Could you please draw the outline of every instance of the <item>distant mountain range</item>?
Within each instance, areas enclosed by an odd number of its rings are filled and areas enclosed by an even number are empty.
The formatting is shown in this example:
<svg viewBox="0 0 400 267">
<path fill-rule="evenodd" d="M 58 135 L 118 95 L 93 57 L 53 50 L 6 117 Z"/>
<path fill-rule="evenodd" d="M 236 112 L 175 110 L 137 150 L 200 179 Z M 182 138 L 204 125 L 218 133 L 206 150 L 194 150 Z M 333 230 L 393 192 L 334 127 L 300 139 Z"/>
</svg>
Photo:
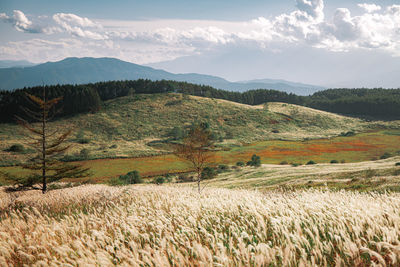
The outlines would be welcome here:
<svg viewBox="0 0 400 267">
<path fill-rule="evenodd" d="M 21 67 L 30 67 L 35 65 L 37 64 L 24 60 L 20 60 L 16 61 L 12 60 L 0 60 L 0 68 L 4 68 Z"/>
<path fill-rule="evenodd" d="M 231 82 L 219 77 L 194 73 L 180 74 L 175 74 L 162 70 L 123 61 L 113 58 L 87 58 L 69 58 L 56 62 L 49 62 L 32 66 L 22 65 L 8 61 L 0 61 L 0 90 L 11 90 L 19 88 L 41 85 L 70 84 L 81 84 L 104 81 L 117 80 L 133 80 L 141 78 L 153 80 L 159 80 L 163 79 L 168 80 L 185 81 L 191 83 L 207 85 L 220 89 L 235 91 L 244 91 L 252 89 L 273 89 L 301 95 L 308 95 L 325 88 L 320 86 L 310 85 L 279 80 L 266 79 L 235 82 Z M 8 68 L 1 68 L 2 64 L 12 66 Z M 30 63 L 25 61 L 20 63 Z"/>
</svg>

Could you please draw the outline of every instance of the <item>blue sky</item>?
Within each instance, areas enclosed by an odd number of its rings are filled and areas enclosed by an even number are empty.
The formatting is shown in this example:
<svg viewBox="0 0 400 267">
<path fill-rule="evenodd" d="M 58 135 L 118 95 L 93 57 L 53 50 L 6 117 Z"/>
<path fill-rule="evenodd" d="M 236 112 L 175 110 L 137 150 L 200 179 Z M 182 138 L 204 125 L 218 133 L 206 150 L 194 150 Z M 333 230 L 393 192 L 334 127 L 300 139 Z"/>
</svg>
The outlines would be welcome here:
<svg viewBox="0 0 400 267">
<path fill-rule="evenodd" d="M 205 0 L 201 1 L 173 0 L 94 1 L 14 0 L 0 0 L 0 59 L 40 62 L 54 61 L 73 56 L 113 57 L 132 62 L 161 68 L 174 72 L 196 72 L 221 76 L 233 81 L 261 78 L 276 78 L 335 87 L 400 87 L 400 75 L 396 74 L 400 66 L 400 3 L 392 0 L 359 1 L 353 0 L 263 0 Z"/>
</svg>

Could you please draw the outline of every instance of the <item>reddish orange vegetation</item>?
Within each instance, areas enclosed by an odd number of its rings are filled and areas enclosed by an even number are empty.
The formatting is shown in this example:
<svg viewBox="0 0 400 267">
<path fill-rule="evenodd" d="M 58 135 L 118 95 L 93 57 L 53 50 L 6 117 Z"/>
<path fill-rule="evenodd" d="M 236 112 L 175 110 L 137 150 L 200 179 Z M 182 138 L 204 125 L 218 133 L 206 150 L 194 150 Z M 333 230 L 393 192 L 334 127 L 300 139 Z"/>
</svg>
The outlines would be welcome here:
<svg viewBox="0 0 400 267">
<path fill-rule="evenodd" d="M 377 159 L 385 152 L 389 152 L 393 153 L 400 150 L 400 136 L 378 135 L 373 133 L 352 137 L 340 137 L 333 140 L 326 139 L 303 141 L 269 141 L 246 145 L 229 151 L 222 151 L 216 152 L 212 160 L 212 165 L 225 164 L 234 164 L 239 161 L 247 162 L 254 153 L 260 156 L 263 163 L 278 163 L 283 160 L 290 162 L 304 162 L 312 159 L 319 163 L 328 162 L 333 159 L 349 162 Z M 145 177 L 161 175 L 167 173 L 180 173 L 190 171 L 190 166 L 180 159 L 170 154 L 157 156 L 134 158 L 106 159 L 102 159 L 80 162 L 79 164 L 92 168 L 93 172 L 93 177 L 95 181 L 104 181 L 108 179 L 128 172 L 133 170 L 137 170 Z"/>
<path fill-rule="evenodd" d="M 364 143 L 364 142 L 359 141 L 357 142 L 334 142 L 326 144 L 310 144 L 305 147 L 306 150 L 314 152 L 317 154 L 324 153 L 335 153 L 345 151 L 368 151 L 368 150 L 376 148 L 378 146 Z"/>
</svg>

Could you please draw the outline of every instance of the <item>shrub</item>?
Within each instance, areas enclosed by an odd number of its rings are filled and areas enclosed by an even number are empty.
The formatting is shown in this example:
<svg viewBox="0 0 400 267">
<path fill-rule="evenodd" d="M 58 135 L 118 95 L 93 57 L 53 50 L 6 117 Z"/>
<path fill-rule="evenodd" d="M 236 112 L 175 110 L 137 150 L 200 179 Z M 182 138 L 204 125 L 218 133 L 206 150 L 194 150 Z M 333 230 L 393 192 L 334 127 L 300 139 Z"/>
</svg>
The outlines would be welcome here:
<svg viewBox="0 0 400 267">
<path fill-rule="evenodd" d="M 346 162 L 343 158 L 341 161 L 342 164 L 346 163 Z"/>
<path fill-rule="evenodd" d="M 355 132 L 353 131 L 349 131 L 347 132 L 342 132 L 341 135 L 342 136 L 348 137 L 356 135 L 355 134 Z"/>
<path fill-rule="evenodd" d="M 331 160 L 330 162 L 331 164 L 335 164 L 340 163 L 336 160 Z"/>
<path fill-rule="evenodd" d="M 90 150 L 85 148 L 81 150 L 80 149 L 80 154 L 79 154 L 82 159 L 88 159 L 90 155 Z"/>
<path fill-rule="evenodd" d="M 172 137 L 173 140 L 178 140 L 182 139 L 185 135 L 184 130 L 180 127 L 175 126 L 171 131 L 170 130 L 169 136 Z"/>
<path fill-rule="evenodd" d="M 382 159 L 386 159 L 391 157 L 392 155 L 390 153 L 386 152 L 379 158 Z"/>
<path fill-rule="evenodd" d="M 396 162 L 398 163 L 395 163 L 395 166 L 400 166 L 400 162 Z"/>
<path fill-rule="evenodd" d="M 245 165 L 244 162 L 240 161 L 236 163 L 236 167 L 237 166 L 241 167 Z"/>
<path fill-rule="evenodd" d="M 229 166 L 225 165 L 226 164 L 222 164 L 218 166 L 217 172 L 220 173 L 224 172 L 229 171 Z"/>
<path fill-rule="evenodd" d="M 153 184 L 154 183 L 158 185 L 165 183 L 166 181 L 165 177 L 159 176 L 161 177 L 157 177 L 153 180 Z"/>
<path fill-rule="evenodd" d="M 189 174 L 180 174 L 177 178 L 177 182 L 180 183 L 187 182 L 191 182 L 193 181 L 193 177 L 188 175 Z"/>
<path fill-rule="evenodd" d="M 120 180 L 126 184 L 136 184 L 143 183 L 143 181 L 138 171 L 134 170 L 134 171 L 129 172 L 125 175 L 121 175 L 119 178 Z"/>
<path fill-rule="evenodd" d="M 279 133 L 279 130 L 275 129 L 270 132 L 274 133 Z"/>
<path fill-rule="evenodd" d="M 23 145 L 19 144 L 14 144 L 8 148 L 7 151 L 12 152 L 16 152 L 20 153 L 25 151 L 25 149 Z"/>
<path fill-rule="evenodd" d="M 165 179 L 165 182 L 170 183 L 172 180 L 172 176 L 171 175 L 167 173 L 167 174 L 164 175 Z"/>
<path fill-rule="evenodd" d="M 80 144 L 88 144 L 92 141 L 88 138 L 80 138 L 82 139 L 77 139 L 76 142 Z"/>
<path fill-rule="evenodd" d="M 110 149 L 114 149 L 118 147 L 117 144 L 114 144 L 110 146 Z"/>
<path fill-rule="evenodd" d="M 289 163 L 287 161 L 284 161 L 280 162 L 280 165 L 287 165 Z"/>
<path fill-rule="evenodd" d="M 299 163 L 292 163 L 291 166 L 296 167 L 302 165 Z"/>
<path fill-rule="evenodd" d="M 312 160 L 309 161 L 305 164 L 308 165 L 313 165 L 317 163 Z"/>
<path fill-rule="evenodd" d="M 261 166 L 261 162 L 260 157 L 255 154 L 254 154 L 251 159 L 251 160 L 247 162 L 247 165 L 257 167 Z"/>
<path fill-rule="evenodd" d="M 217 174 L 217 173 L 214 168 L 209 167 L 205 167 L 202 172 L 201 175 L 201 179 L 210 179 L 214 178 Z"/>
</svg>

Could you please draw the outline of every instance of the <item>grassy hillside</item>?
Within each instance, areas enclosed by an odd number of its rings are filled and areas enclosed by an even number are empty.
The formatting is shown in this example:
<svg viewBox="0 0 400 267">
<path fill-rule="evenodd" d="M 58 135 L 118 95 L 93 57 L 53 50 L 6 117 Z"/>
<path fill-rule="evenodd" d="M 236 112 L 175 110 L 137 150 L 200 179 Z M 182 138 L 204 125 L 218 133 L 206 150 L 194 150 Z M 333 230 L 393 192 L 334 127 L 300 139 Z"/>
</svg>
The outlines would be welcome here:
<svg viewBox="0 0 400 267">
<path fill-rule="evenodd" d="M 21 192 L 12 195 L 0 192 L 0 221 L 1 245 L 0 264 L 7 266 L 46 266 L 50 265 L 93 266 L 309 266 L 397 266 L 400 259 L 399 237 L 400 233 L 400 197 L 399 193 L 385 194 L 365 194 L 353 192 L 310 191 L 261 193 L 252 191 L 207 188 L 200 196 L 189 187 L 159 186 L 143 186 L 111 187 L 103 185 L 90 185 L 51 191 L 44 196 L 39 192 Z"/>
<path fill-rule="evenodd" d="M 156 141 L 170 139 L 174 127 L 183 129 L 195 122 L 208 122 L 218 142 L 224 146 L 238 145 L 263 140 L 297 140 L 321 138 L 326 138 L 339 135 L 343 132 L 354 131 L 363 131 L 371 127 L 361 120 L 286 104 L 276 103 L 269 103 L 267 109 L 226 101 L 171 93 L 171 94 L 138 95 L 119 98 L 105 102 L 100 112 L 93 114 L 83 114 L 68 118 L 63 118 L 49 125 L 64 128 L 72 128 L 76 131 L 69 141 L 74 145 L 69 154 L 78 154 L 84 148 L 88 149 L 90 158 L 102 158 L 144 156 L 159 154 L 165 151 L 165 146 Z M 29 155 L 29 150 L 25 153 L 10 153 L 4 151 L 13 144 L 24 144 L 24 135 L 19 126 L 7 124 L 2 124 L 0 128 L 0 163 L 24 161 Z"/>
<path fill-rule="evenodd" d="M 336 163 L 338 164 L 325 163 L 297 166 L 264 164 L 258 168 L 246 167 L 240 168 L 236 168 L 218 175 L 217 178 L 207 181 L 208 185 L 215 187 L 257 189 L 263 191 L 278 189 L 292 190 L 302 188 L 321 188 L 344 189 L 360 191 L 378 191 L 382 192 L 388 190 L 400 192 L 400 166 L 395 166 L 396 162 L 400 162 L 399 156 L 388 159 L 373 161 L 367 161 L 351 163 Z"/>
</svg>

